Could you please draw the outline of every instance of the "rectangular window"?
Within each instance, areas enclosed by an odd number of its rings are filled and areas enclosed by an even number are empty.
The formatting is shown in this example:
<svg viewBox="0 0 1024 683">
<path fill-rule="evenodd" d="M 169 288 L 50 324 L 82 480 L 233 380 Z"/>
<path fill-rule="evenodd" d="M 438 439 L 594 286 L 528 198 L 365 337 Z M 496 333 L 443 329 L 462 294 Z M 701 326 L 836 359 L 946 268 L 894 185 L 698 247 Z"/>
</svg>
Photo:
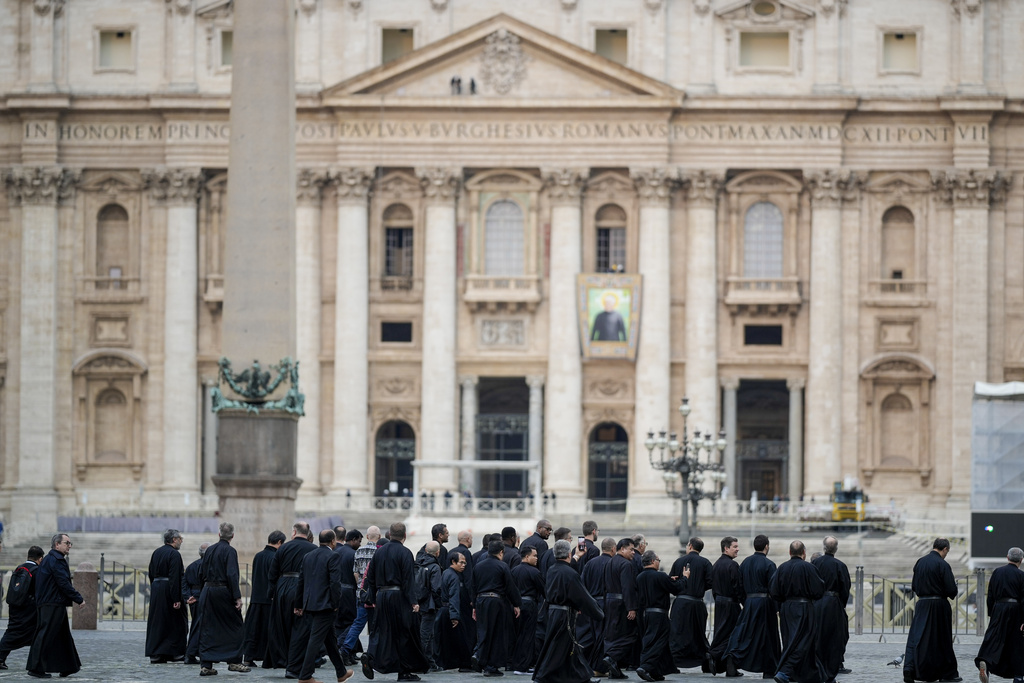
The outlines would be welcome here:
<svg viewBox="0 0 1024 683">
<path fill-rule="evenodd" d="M 132 70 L 134 66 L 134 57 L 132 43 L 132 30 L 101 30 L 98 34 L 98 49 L 97 68 L 107 70 Z"/>
<path fill-rule="evenodd" d="M 385 64 L 413 51 L 413 43 L 414 31 L 410 28 L 384 28 L 382 31 L 382 64 Z"/>
<path fill-rule="evenodd" d="M 918 35 L 914 32 L 906 32 L 894 31 L 883 34 L 882 49 L 882 68 L 883 72 L 908 73 L 917 73 L 919 69 L 918 46 Z"/>
<path fill-rule="evenodd" d="M 790 32 L 741 32 L 739 46 L 740 50 L 739 59 L 739 67 L 790 68 Z"/>
<path fill-rule="evenodd" d="M 413 274 L 413 228 L 386 228 L 385 277 L 406 277 L 411 278 Z"/>
<path fill-rule="evenodd" d="M 625 65 L 628 60 L 628 31 L 625 29 L 597 29 L 595 32 L 595 52 L 599 55 L 615 62 Z"/>
<path fill-rule="evenodd" d="M 626 255 L 626 228 L 597 228 L 597 255 L 596 272 L 624 272 Z"/>
<path fill-rule="evenodd" d="M 220 67 L 229 67 L 232 65 L 233 53 L 233 31 L 229 30 L 222 30 L 220 36 Z"/>
<path fill-rule="evenodd" d="M 412 342 L 412 322 L 381 322 L 381 343 L 408 343 Z"/>
<path fill-rule="evenodd" d="M 783 330 L 781 325 L 744 325 L 744 344 L 750 346 L 782 346 L 783 342 Z"/>
</svg>

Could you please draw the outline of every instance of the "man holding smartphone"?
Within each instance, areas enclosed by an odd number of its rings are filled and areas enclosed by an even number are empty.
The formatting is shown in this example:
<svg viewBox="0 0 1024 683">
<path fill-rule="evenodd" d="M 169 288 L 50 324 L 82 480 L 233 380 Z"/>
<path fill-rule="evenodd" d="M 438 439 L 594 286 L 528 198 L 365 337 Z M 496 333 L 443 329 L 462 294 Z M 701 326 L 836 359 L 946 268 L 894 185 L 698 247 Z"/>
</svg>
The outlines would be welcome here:
<svg viewBox="0 0 1024 683">
<path fill-rule="evenodd" d="M 584 547 L 586 548 L 586 553 L 577 563 L 577 571 L 582 572 L 586 562 L 597 557 L 601 554 L 596 544 L 599 532 L 598 526 L 596 522 L 592 520 L 583 522 L 581 539 Z"/>
</svg>

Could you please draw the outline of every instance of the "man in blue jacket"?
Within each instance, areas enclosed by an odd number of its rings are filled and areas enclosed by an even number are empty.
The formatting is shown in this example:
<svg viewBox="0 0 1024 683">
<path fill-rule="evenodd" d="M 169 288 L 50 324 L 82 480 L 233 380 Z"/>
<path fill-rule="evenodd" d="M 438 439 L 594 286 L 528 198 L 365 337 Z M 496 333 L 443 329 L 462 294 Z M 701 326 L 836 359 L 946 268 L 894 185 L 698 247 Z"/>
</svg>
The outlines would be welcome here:
<svg viewBox="0 0 1024 683">
<path fill-rule="evenodd" d="M 37 610 L 37 628 L 27 662 L 28 675 L 37 678 L 51 678 L 49 672 L 58 672 L 64 677 L 78 672 L 82 666 L 72 635 L 66 608 L 73 602 L 84 607 L 84 597 L 73 587 L 67 557 L 72 546 L 71 538 L 66 534 L 57 533 L 51 538 L 51 549 L 40 565 L 35 575 L 35 594 Z"/>
</svg>

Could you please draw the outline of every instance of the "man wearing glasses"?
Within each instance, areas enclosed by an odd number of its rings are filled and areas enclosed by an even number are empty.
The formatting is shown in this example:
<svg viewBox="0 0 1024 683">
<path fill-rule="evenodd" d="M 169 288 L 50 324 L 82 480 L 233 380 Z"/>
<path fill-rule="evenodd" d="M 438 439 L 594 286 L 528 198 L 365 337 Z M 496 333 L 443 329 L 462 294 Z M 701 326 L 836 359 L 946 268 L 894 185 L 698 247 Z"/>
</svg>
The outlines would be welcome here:
<svg viewBox="0 0 1024 683">
<path fill-rule="evenodd" d="M 68 535 L 59 533 L 51 538 L 51 549 L 40 565 L 35 575 L 38 624 L 27 662 L 28 675 L 37 678 L 51 678 L 50 672 L 59 672 L 63 678 L 79 671 L 82 665 L 72 636 L 66 608 L 74 602 L 81 608 L 85 604 L 82 596 L 73 586 L 67 557 L 73 544 Z"/>
</svg>

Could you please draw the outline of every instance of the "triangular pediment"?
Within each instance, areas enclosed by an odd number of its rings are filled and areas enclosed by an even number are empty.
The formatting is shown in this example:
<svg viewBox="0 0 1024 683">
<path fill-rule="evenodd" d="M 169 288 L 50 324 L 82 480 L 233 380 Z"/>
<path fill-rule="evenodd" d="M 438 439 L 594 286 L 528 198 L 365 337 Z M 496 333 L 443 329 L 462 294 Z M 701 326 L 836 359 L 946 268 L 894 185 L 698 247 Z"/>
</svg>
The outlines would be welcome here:
<svg viewBox="0 0 1024 683">
<path fill-rule="evenodd" d="M 815 14 L 814 9 L 804 4 L 791 0 L 735 0 L 716 10 L 715 15 L 729 20 L 748 19 L 758 24 L 768 24 L 780 21 L 793 20 L 801 21 L 812 18 Z M 775 11 L 770 13 L 764 13 L 759 6 L 767 7 L 769 5 L 774 6 Z"/>
<path fill-rule="evenodd" d="M 324 105 L 350 105 L 387 98 L 390 106 L 417 105 L 476 107 L 498 107 L 528 101 L 537 107 L 547 103 L 564 107 L 569 100 L 586 107 L 595 104 L 620 107 L 627 100 L 634 106 L 676 106 L 681 101 L 682 93 L 670 86 L 503 14 L 491 18 L 327 89 L 323 93 Z M 461 94 L 457 94 L 452 80 L 460 78 Z M 470 94 L 474 84 L 477 94 Z"/>
</svg>

